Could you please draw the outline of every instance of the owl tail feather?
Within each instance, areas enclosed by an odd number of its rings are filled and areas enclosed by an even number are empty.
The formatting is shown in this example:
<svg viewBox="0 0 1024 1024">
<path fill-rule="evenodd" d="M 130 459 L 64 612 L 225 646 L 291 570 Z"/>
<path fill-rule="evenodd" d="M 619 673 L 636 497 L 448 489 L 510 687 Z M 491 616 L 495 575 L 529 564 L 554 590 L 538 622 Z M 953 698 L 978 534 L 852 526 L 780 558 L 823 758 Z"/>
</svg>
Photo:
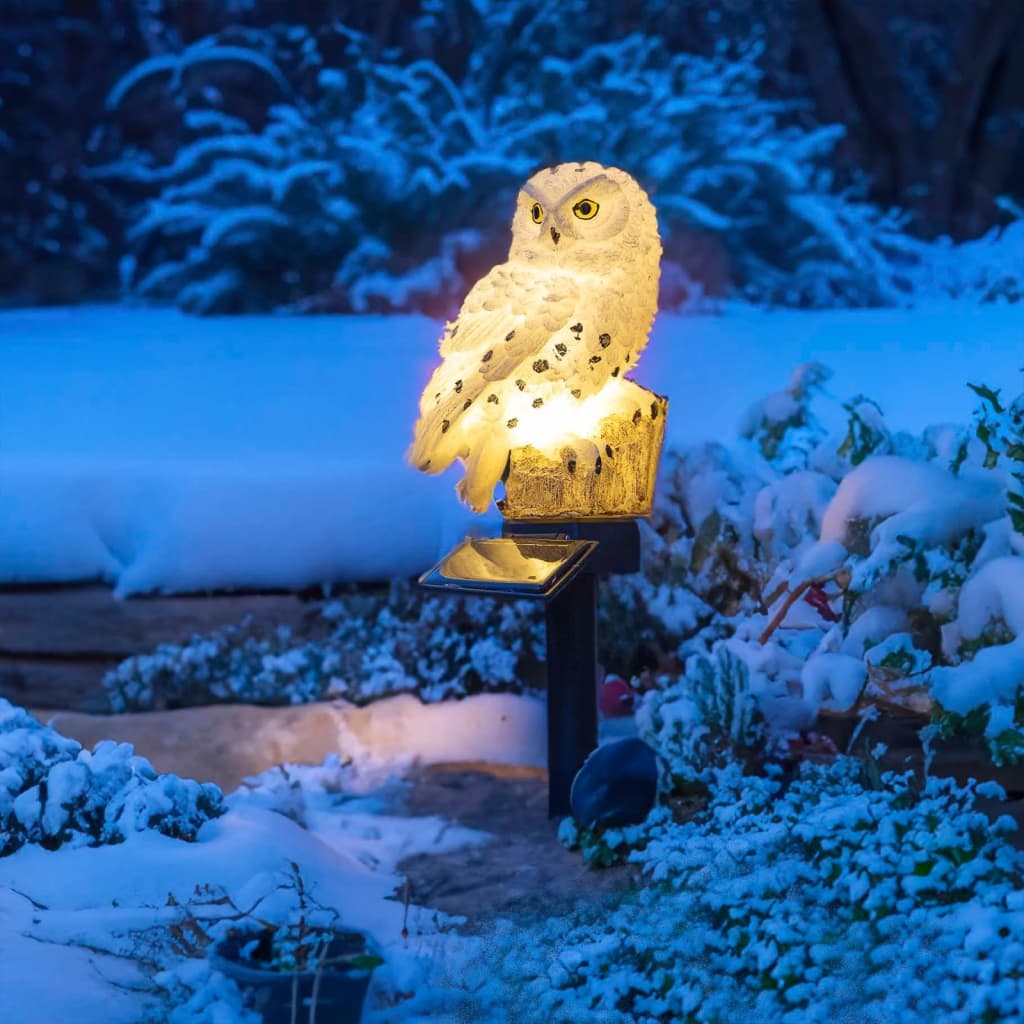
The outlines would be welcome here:
<svg viewBox="0 0 1024 1024">
<path fill-rule="evenodd" d="M 466 461 L 466 470 L 464 479 L 458 483 L 456 490 L 459 496 L 474 512 L 482 513 L 487 510 L 493 498 L 494 489 L 503 476 L 508 457 L 508 447 L 503 441 L 490 439 L 480 441 L 471 451 Z"/>
</svg>

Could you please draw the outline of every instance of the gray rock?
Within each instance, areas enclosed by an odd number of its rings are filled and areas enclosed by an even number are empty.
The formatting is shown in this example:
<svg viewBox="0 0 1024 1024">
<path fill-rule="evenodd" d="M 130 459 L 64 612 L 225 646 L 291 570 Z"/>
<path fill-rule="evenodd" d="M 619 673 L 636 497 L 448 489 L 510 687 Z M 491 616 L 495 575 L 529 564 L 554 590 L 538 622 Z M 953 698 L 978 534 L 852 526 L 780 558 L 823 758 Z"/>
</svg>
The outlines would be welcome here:
<svg viewBox="0 0 1024 1024">
<path fill-rule="evenodd" d="M 627 738 L 604 744 L 591 754 L 575 777 L 570 794 L 570 803 L 573 816 L 579 826 L 586 828 L 623 826 L 642 822 L 655 805 L 658 785 L 658 767 L 655 752 L 639 738 Z"/>
</svg>

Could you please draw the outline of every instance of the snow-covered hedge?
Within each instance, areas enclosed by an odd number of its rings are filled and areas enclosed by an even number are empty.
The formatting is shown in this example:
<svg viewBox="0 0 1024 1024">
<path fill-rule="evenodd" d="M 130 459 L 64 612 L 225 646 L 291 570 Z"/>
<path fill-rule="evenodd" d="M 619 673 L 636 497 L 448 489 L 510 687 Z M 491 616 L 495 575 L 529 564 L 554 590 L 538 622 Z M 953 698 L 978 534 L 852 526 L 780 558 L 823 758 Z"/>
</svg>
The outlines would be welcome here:
<svg viewBox="0 0 1024 1024">
<path fill-rule="evenodd" d="M 541 922 L 525 935 L 520 923 L 493 942 L 485 969 L 502 978 L 500 987 L 470 976 L 483 993 L 518 991 L 521 1001 L 507 1009 L 509 1021 L 571 1020 L 586 1024 L 714 1024 L 724 1021 L 802 1024 L 851 1019 L 871 1024 L 943 1022 L 971 1024 L 981 1021 L 1019 1022 L 1024 1001 L 1024 856 L 1004 840 L 1014 823 L 1006 816 L 994 822 L 975 805 L 978 796 L 998 796 L 996 786 L 960 787 L 951 779 L 928 778 L 922 790 L 911 774 L 886 773 L 871 782 L 860 762 L 843 757 L 830 766 L 807 764 L 788 788 L 772 778 L 744 775 L 736 764 L 712 773 L 710 805 L 702 815 L 678 824 L 667 809 L 656 811 L 632 839 L 640 845 L 630 859 L 641 866 L 649 882 L 614 908 L 587 917 Z"/>
<path fill-rule="evenodd" d="M 106 174 L 148 194 L 129 230 L 129 287 L 142 296 L 175 300 L 186 309 L 208 313 L 270 308 L 452 311 L 475 278 L 507 252 L 508 228 L 517 188 L 535 169 L 566 159 L 593 159 L 627 168 L 650 191 L 658 208 L 665 242 L 664 300 L 673 305 L 707 294 L 731 293 L 781 304 L 888 303 L 899 300 L 918 252 L 893 218 L 833 186 L 829 165 L 841 127 L 801 128 L 789 107 L 761 96 L 761 42 L 755 41 L 705 54 L 670 51 L 658 35 L 639 32 L 613 43 L 594 38 L 585 9 L 567 33 L 563 5 L 483 4 L 478 15 L 488 22 L 463 74 L 453 78 L 433 62 L 375 48 L 372 39 L 335 27 L 333 66 L 320 55 L 320 42 L 297 26 L 287 36 L 290 49 L 303 52 L 302 74 L 317 85 L 304 91 L 286 85 L 273 36 L 256 37 L 248 48 L 211 36 L 177 55 L 149 59 L 114 88 L 109 102 L 114 111 L 142 84 L 162 81 L 184 107 L 184 140 L 169 161 L 142 154 L 121 159 Z M 225 106 L 222 92 L 194 87 L 204 68 L 234 61 L 280 82 L 264 120 L 252 125 Z"/>
<path fill-rule="evenodd" d="M 202 823 L 223 813 L 222 795 L 218 787 L 168 775 L 158 775 L 146 759 L 133 755 L 130 745 L 103 741 L 91 752 L 35 720 L 25 711 L 0 698 L 0 856 L 8 855 L 29 842 L 52 850 L 66 844 L 92 846 L 123 842 L 133 831 L 154 830 L 171 837 L 193 841 Z"/>
<path fill-rule="evenodd" d="M 515 691 L 542 684 L 540 670 L 544 655 L 543 619 L 536 606 L 523 602 L 505 604 L 488 599 L 452 600 L 424 599 L 406 584 L 396 584 L 386 596 L 344 596 L 325 605 L 319 625 L 308 635 L 296 635 L 284 627 L 267 634 L 244 624 L 194 638 L 185 644 L 161 644 L 155 652 L 130 658 L 108 673 L 103 683 L 114 711 L 175 707 L 237 701 L 271 704 L 297 703 L 340 697 L 360 704 L 397 692 L 417 692 L 427 702 L 484 691 Z"/>
</svg>

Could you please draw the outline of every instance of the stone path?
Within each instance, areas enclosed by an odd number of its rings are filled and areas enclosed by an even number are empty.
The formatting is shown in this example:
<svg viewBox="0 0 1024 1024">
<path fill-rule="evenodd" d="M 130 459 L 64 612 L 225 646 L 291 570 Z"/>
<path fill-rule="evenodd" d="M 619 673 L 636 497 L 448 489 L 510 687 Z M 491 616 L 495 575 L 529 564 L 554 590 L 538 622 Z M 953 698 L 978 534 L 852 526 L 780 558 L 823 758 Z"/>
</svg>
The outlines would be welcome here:
<svg viewBox="0 0 1024 1024">
<path fill-rule="evenodd" d="M 409 878 L 410 897 L 414 902 L 467 918 L 466 928 L 473 932 L 501 917 L 514 917 L 518 922 L 564 914 L 579 905 L 613 902 L 636 886 L 637 871 L 629 865 L 597 870 L 585 867 L 578 852 L 567 851 L 556 837 L 558 821 L 547 818 L 547 776 L 538 770 L 514 770 L 491 765 L 435 766 L 415 773 L 403 801 L 403 811 L 412 815 L 439 815 L 459 824 L 492 833 L 491 841 L 441 855 L 418 855 L 401 862 L 398 869 Z"/>
<path fill-rule="evenodd" d="M 537 768 L 501 766 L 476 762 L 415 768 L 397 798 L 400 814 L 431 815 L 492 834 L 491 841 L 440 855 L 420 855 L 406 859 L 399 867 L 409 880 L 411 901 L 466 918 L 465 930 L 481 931 L 500 916 L 526 924 L 535 918 L 565 914 L 581 903 L 593 907 L 617 900 L 636 886 L 635 868 L 586 869 L 578 853 L 566 851 L 556 839 L 557 822 L 547 818 L 547 776 Z M 340 726 L 371 748 L 396 754 L 408 749 L 410 741 L 392 720 L 380 720 L 389 702 L 380 702 L 358 710 L 336 704 L 316 704 L 285 708 L 262 708 L 240 705 L 114 716 L 59 713 L 50 720 L 57 729 L 89 746 L 106 737 L 130 742 L 160 770 L 218 782 L 229 791 L 246 777 L 282 761 L 321 763 L 327 754 L 338 751 Z M 986 801 L 983 808 L 991 815 L 1010 814 L 1020 825 L 1011 840 L 1024 850 L 1024 767 L 992 769 L 973 744 L 956 743 L 940 747 L 933 769 L 938 774 L 996 778 L 1009 794 L 1008 802 Z M 880 740 L 889 744 L 882 768 L 921 768 L 922 756 L 913 721 L 893 718 L 870 723 L 862 735 L 869 746 Z M 848 719 L 822 722 L 840 750 L 845 748 L 854 725 Z"/>
</svg>

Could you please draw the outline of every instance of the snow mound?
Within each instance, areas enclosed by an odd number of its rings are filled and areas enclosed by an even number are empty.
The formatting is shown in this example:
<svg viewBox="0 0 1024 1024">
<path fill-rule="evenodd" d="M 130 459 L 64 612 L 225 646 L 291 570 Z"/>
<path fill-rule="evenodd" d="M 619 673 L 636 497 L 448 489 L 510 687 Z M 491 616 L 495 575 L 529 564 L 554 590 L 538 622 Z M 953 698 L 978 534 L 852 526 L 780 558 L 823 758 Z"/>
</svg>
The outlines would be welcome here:
<svg viewBox="0 0 1024 1024">
<path fill-rule="evenodd" d="M 420 316 L 190 318 L 167 310 L 86 308 L 0 312 L 0 582 L 15 583 L 104 579 L 117 585 L 120 594 L 248 587 L 305 587 L 323 582 L 411 576 L 429 568 L 471 525 L 451 493 L 454 477 L 426 478 L 403 463 L 418 399 L 436 356 L 439 324 Z M 935 422 L 968 421 L 973 397 L 963 382 L 980 377 L 999 387 L 1018 381 L 1021 313 L 1013 308 L 964 304 L 933 309 L 771 313 L 733 306 L 722 316 L 660 316 L 636 380 L 671 397 L 667 445 L 734 438 L 742 416 L 782 367 L 827 362 L 836 394 L 868 393 L 891 414 L 893 428 L 921 429 Z M 799 508 L 814 501 L 827 482 L 809 477 L 761 500 L 762 526 L 779 534 L 792 532 Z M 829 429 L 846 423 L 842 404 L 822 393 L 821 420 Z M 789 389 L 810 387 L 805 368 Z M 493 518 L 476 527 L 494 529 Z"/>
</svg>

